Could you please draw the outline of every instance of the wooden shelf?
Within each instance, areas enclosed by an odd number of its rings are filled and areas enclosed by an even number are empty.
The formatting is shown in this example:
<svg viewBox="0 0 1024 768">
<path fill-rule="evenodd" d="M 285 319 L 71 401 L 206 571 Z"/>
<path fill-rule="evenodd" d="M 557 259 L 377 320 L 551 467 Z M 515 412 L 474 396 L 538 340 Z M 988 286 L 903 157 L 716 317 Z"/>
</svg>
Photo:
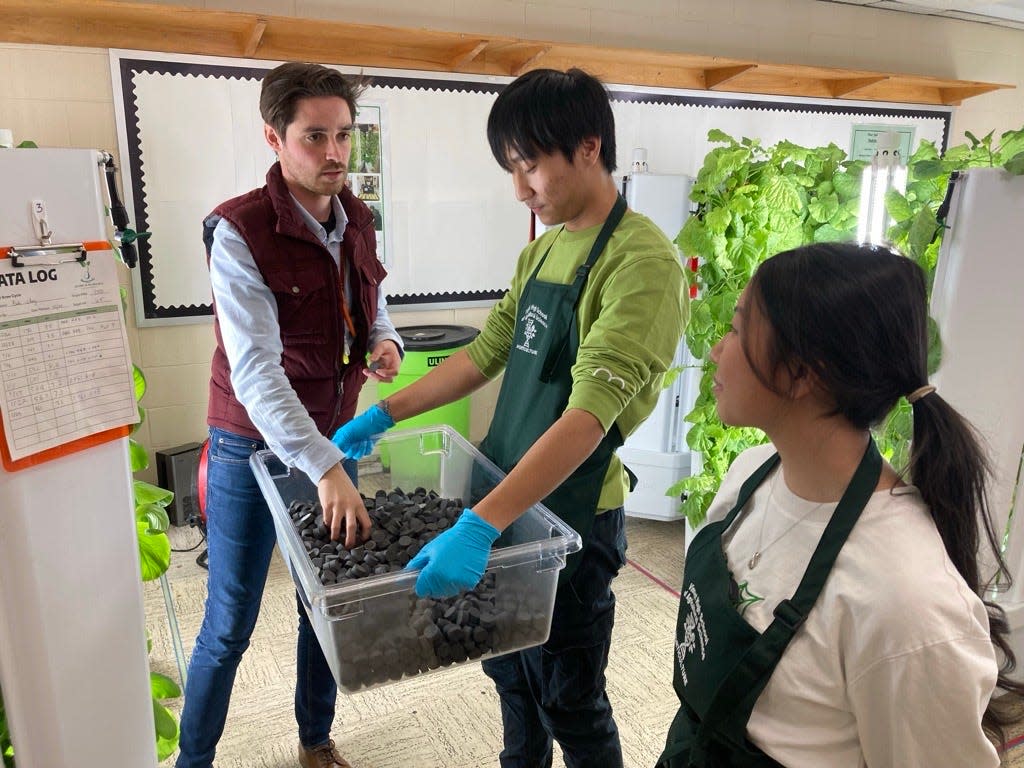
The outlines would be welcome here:
<svg viewBox="0 0 1024 768">
<path fill-rule="evenodd" d="M 657 51 L 526 40 L 508 37 L 401 28 L 101 0 L 0 0 L 0 42 L 149 50 L 163 52 L 276 60 L 300 60 L 356 66 L 408 69 L 514 77 L 536 67 L 566 68 L 578 65 L 610 83 L 772 95 L 950 105 L 959 105 L 963 100 L 1012 85 L 944 79 L 902 74 L 789 65 Z"/>
</svg>

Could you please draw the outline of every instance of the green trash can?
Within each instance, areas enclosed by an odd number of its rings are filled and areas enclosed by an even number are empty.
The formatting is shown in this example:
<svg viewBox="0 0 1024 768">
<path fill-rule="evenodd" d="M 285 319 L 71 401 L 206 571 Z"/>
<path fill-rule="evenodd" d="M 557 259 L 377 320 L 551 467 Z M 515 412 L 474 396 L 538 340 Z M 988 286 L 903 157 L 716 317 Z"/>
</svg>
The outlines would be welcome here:
<svg viewBox="0 0 1024 768">
<path fill-rule="evenodd" d="M 470 343 L 479 333 L 478 329 L 467 326 L 443 325 L 420 325 L 395 328 L 403 340 L 405 355 L 399 373 L 391 383 L 378 382 L 378 398 L 383 399 L 421 378 L 460 348 Z M 470 421 L 470 400 L 468 396 L 447 405 L 436 408 L 414 417 L 400 421 L 395 426 L 400 429 L 415 428 L 447 424 L 468 440 Z"/>
</svg>

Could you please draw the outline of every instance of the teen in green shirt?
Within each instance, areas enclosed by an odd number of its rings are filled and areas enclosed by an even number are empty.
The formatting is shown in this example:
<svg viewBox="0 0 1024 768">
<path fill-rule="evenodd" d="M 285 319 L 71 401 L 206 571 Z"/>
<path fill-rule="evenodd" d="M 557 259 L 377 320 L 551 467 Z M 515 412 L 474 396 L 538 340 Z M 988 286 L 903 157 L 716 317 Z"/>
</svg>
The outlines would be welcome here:
<svg viewBox="0 0 1024 768">
<path fill-rule="evenodd" d="M 491 546 L 502 530 L 540 500 L 580 534 L 584 549 L 570 557 L 561 573 L 547 643 L 482 662 L 500 694 L 504 729 L 503 768 L 551 765 L 553 740 L 559 742 L 567 768 L 622 768 L 622 753 L 604 678 L 614 620 L 615 599 L 610 584 L 626 560 L 623 502 L 627 484 L 615 451 L 652 409 L 684 328 L 687 300 L 681 264 L 673 247 L 648 219 L 628 211 L 616 187 L 614 122 L 608 95 L 598 80 L 580 71 L 535 70 L 513 81 L 498 97 L 488 118 L 488 136 L 496 161 L 511 174 L 515 195 L 547 226 L 563 225 L 527 247 L 521 255 L 510 291 L 492 310 L 481 336 L 421 379 L 374 406 L 338 431 L 333 440 L 349 458 L 372 450 L 373 437 L 398 421 L 464 397 L 504 370 L 494 417 L 480 450 L 508 474 L 502 482 L 460 515 L 455 525 L 426 544 L 407 567 L 420 570 L 415 592 L 441 598 L 475 586 L 483 575 Z"/>
</svg>

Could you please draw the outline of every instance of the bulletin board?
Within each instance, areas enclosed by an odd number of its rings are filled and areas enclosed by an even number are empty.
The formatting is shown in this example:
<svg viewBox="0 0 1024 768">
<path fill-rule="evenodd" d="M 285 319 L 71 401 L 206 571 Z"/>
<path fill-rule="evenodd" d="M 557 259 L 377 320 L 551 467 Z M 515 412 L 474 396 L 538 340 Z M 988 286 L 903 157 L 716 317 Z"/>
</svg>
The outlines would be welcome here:
<svg viewBox="0 0 1024 768">
<path fill-rule="evenodd" d="M 359 105 L 379 119 L 380 167 L 370 169 L 379 176 L 380 255 L 388 274 L 384 286 L 391 309 L 475 306 L 499 299 L 511 279 L 517 256 L 529 236 L 530 212 L 515 199 L 508 174 L 495 163 L 486 138 L 486 119 L 493 101 L 510 78 L 402 70 L 338 67 L 345 74 L 364 74 L 370 83 Z M 265 143 L 258 107 L 260 80 L 277 62 L 110 50 L 123 180 L 137 230 L 153 232 L 149 239 L 139 241 L 139 269 L 135 271 L 136 320 L 143 326 L 206 320 L 212 313 L 201 222 L 220 202 L 260 186 L 274 157 Z M 926 139 L 944 149 L 949 138 L 951 107 L 755 96 L 609 84 L 616 124 L 618 175 L 629 172 L 634 148 L 646 148 L 649 172 L 696 174 L 710 148 L 707 132 L 716 127 L 733 136 L 759 138 L 766 146 L 785 139 L 804 146 L 835 144 L 850 153 L 853 126 L 865 124 L 913 129 L 914 145 Z"/>
</svg>

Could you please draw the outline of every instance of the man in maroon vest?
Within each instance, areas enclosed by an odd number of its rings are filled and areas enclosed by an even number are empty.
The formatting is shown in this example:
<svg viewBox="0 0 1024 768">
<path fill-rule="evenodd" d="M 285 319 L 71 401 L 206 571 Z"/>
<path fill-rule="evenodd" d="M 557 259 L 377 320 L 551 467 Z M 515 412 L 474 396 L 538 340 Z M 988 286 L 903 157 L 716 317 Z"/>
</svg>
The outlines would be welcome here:
<svg viewBox="0 0 1024 768">
<path fill-rule="evenodd" d="M 255 625 L 275 537 L 272 518 L 247 461 L 253 451 L 267 447 L 316 482 L 325 525 L 350 548 L 369 534 L 370 522 L 355 483 L 355 462 L 347 460 L 327 436 L 353 416 L 359 391 L 367 376 L 389 382 L 399 370 L 402 343 L 389 318 L 380 284 L 386 273 L 377 258 L 373 215 L 345 186 L 359 86 L 335 71 L 318 65 L 291 63 L 274 68 L 263 80 L 260 103 L 267 141 L 278 157 L 261 188 L 219 205 L 203 223 L 212 285 L 217 346 L 213 354 L 208 416 L 210 434 L 206 505 L 209 561 L 208 595 L 203 623 L 192 655 L 185 694 L 177 768 L 210 767 L 224 726 L 235 672 Z M 302 768 L 348 766 L 329 737 L 338 690 L 300 601 L 295 708 L 299 731 L 298 759 Z M 379 365 L 369 372 L 367 358 Z"/>
</svg>

